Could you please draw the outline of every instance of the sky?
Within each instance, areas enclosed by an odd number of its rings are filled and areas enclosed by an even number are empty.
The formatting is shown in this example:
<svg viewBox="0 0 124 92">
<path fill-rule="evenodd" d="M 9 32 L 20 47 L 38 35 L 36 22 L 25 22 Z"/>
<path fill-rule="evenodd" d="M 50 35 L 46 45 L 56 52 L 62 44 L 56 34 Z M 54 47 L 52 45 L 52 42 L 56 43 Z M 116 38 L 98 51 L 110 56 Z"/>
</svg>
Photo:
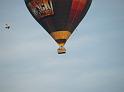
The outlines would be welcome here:
<svg viewBox="0 0 124 92">
<path fill-rule="evenodd" d="M 76 29 L 78 30 L 74 32 L 67 42 L 65 46 L 67 53 L 63 55 L 58 55 L 56 50 L 58 47 L 54 40 L 50 37 L 48 33 L 35 21 L 27 9 L 25 5 L 24 0 L 0 0 L 0 92 L 124 92 L 124 31 L 124 0 L 93 0 L 92 4 L 88 12 L 83 20 Z M 3 28 L 6 23 L 11 25 L 10 31 Z"/>
</svg>

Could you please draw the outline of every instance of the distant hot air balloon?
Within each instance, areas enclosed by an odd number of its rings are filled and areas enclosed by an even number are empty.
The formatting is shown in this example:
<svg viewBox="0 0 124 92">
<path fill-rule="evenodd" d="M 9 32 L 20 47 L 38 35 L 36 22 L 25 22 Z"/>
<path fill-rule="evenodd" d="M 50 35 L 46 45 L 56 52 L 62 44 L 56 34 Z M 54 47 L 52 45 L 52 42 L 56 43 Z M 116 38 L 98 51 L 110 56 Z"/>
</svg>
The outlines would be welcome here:
<svg viewBox="0 0 124 92">
<path fill-rule="evenodd" d="M 88 10 L 91 4 L 92 0 L 25 0 L 26 5 L 28 9 L 32 15 L 41 26 L 47 31 L 58 44 L 59 45 L 58 54 L 61 54 L 66 52 L 66 49 L 63 47 L 68 39 L 79 24 L 84 17 Z"/>
<path fill-rule="evenodd" d="M 5 28 L 8 29 L 10 29 L 10 26 L 7 24 L 5 24 Z"/>
<path fill-rule="evenodd" d="M 0 29 L 1 31 L 5 31 L 10 29 L 11 28 L 9 24 L 4 24 L 3 27 L 1 25 Z"/>
</svg>

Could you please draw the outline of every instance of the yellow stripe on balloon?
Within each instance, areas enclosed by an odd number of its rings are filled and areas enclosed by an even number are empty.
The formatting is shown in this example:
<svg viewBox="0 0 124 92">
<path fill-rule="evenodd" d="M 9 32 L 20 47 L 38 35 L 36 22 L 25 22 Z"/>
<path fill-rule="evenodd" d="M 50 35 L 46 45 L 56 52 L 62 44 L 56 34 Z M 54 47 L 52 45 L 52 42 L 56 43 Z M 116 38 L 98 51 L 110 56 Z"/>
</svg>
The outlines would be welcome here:
<svg viewBox="0 0 124 92">
<path fill-rule="evenodd" d="M 55 31 L 57 32 L 53 32 L 49 34 L 55 39 L 53 40 L 62 39 L 66 39 L 66 40 L 70 37 L 71 33 L 72 32 L 66 31 Z"/>
</svg>

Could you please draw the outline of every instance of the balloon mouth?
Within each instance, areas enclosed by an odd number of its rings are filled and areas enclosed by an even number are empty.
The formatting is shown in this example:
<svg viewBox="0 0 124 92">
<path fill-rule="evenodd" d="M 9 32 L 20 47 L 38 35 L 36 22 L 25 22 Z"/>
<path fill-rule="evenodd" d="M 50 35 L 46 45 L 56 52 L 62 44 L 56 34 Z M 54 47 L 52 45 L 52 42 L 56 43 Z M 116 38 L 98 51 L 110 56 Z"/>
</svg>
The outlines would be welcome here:
<svg viewBox="0 0 124 92">
<path fill-rule="evenodd" d="M 57 50 L 58 54 L 65 54 L 66 53 L 66 49 L 62 46 L 60 46 Z"/>
<path fill-rule="evenodd" d="M 66 49 L 64 47 L 65 44 L 69 37 L 70 37 L 71 33 L 72 32 L 70 32 L 66 30 L 67 31 L 59 31 L 51 32 L 50 34 L 57 43 L 59 46 L 59 48 L 57 50 L 58 54 L 65 54 L 66 53 Z"/>
</svg>

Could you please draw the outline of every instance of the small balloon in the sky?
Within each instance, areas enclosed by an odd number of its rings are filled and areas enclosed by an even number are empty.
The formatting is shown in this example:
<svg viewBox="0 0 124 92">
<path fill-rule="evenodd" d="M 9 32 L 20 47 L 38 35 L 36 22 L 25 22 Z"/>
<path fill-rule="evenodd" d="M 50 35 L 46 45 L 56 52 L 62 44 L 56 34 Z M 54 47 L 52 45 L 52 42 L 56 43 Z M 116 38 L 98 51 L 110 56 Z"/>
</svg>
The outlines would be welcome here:
<svg viewBox="0 0 124 92">
<path fill-rule="evenodd" d="M 6 24 L 5 25 L 5 29 L 10 29 L 10 25 Z"/>
<path fill-rule="evenodd" d="M 5 31 L 10 30 L 11 26 L 8 24 L 2 24 L 4 25 L 0 26 L 0 30 L 3 31 Z"/>
</svg>

